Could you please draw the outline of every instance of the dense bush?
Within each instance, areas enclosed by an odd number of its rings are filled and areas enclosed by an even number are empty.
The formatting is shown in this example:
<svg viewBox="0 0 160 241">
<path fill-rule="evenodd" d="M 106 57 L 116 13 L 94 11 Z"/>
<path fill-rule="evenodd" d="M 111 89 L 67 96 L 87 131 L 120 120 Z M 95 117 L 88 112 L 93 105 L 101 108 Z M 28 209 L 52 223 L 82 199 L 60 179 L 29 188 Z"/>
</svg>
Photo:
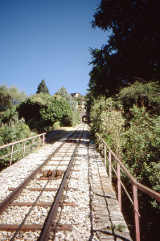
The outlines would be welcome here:
<svg viewBox="0 0 160 241">
<path fill-rule="evenodd" d="M 120 105 L 118 110 L 115 101 L 111 98 L 106 99 L 105 97 L 101 97 L 96 100 L 95 99 L 91 108 L 90 116 L 91 124 L 91 131 L 94 133 L 99 133 L 107 142 L 115 152 L 119 155 L 120 155 L 122 143 L 121 140 L 121 135 L 124 127 L 124 119 L 122 115 Z"/>
<path fill-rule="evenodd" d="M 39 132 L 46 131 L 52 128 L 57 121 L 62 125 L 67 125 L 71 126 L 73 121 L 73 113 L 70 106 L 67 101 L 63 97 L 51 96 L 47 94 L 40 93 L 32 96 L 24 101 L 25 102 L 21 103 L 17 109 L 19 113 L 19 118 L 23 117 L 27 123 L 30 127 L 32 129 L 38 130 Z"/>
<path fill-rule="evenodd" d="M 129 87 L 123 88 L 115 99 L 109 98 L 101 97 L 94 101 L 91 110 L 90 119 L 91 117 L 91 130 L 95 133 L 99 133 L 107 142 L 116 153 L 120 156 L 132 173 L 139 181 L 147 186 L 160 192 L 160 174 L 154 176 L 153 173 L 160 173 L 159 157 L 160 155 L 160 116 L 156 110 L 160 104 L 160 98 L 157 94 L 159 90 L 158 84 L 152 83 L 139 83 L 137 82 Z M 149 107 L 154 104 L 153 108 Z"/>
<path fill-rule="evenodd" d="M 66 101 L 69 105 L 72 111 L 72 115 L 71 122 L 69 120 L 69 124 L 70 122 L 72 126 L 73 124 L 73 126 L 79 123 L 80 119 L 80 117 L 78 109 L 78 103 L 77 99 L 74 99 L 67 91 L 64 87 L 60 88 L 54 95 L 55 98 L 56 96 L 56 99 L 61 99 Z"/>
<path fill-rule="evenodd" d="M 117 96 L 117 101 L 123 105 L 123 108 L 126 114 L 126 119 L 128 116 L 128 112 L 130 112 L 130 108 L 132 108 L 134 104 L 135 105 L 139 107 L 145 106 L 146 107 L 146 111 L 153 115 L 156 114 L 156 115 L 159 114 L 160 116 L 160 97 L 159 92 L 160 94 L 159 88 L 159 84 L 155 82 L 141 83 L 143 82 L 135 82 L 135 83 L 127 87 L 121 89 L 121 90 Z"/>
<path fill-rule="evenodd" d="M 57 99 L 53 97 L 52 98 L 48 103 L 47 105 L 41 107 L 40 112 L 41 117 L 42 119 L 47 121 L 53 124 L 54 122 L 59 121 L 62 125 L 66 125 L 71 126 L 72 124 L 72 112 L 70 107 L 68 103 L 63 98 Z"/>
<path fill-rule="evenodd" d="M 17 88 L 13 87 L 7 88 L 9 87 L 3 86 L 1 84 L 0 89 L 0 111 L 4 111 L 7 110 L 7 109 L 12 107 L 12 106 L 21 102 L 26 98 L 26 96 L 24 92 L 20 92 Z"/>
<path fill-rule="evenodd" d="M 94 133 L 99 133 L 106 141 L 115 152 L 119 155 L 121 159 L 135 178 L 141 183 L 160 193 L 160 124 L 160 105 L 159 88 L 158 84 L 150 82 L 151 83 L 139 83 L 137 82 L 132 85 L 121 90 L 118 95 L 111 98 L 100 97 L 93 101 L 90 109 L 91 129 Z M 140 210 L 141 215 L 142 231 L 144 235 L 143 240 L 154 240 L 152 230 L 154 230 L 155 238 L 158 231 L 157 223 L 160 212 L 159 204 L 150 197 L 139 192 Z M 124 183 L 130 188 L 128 178 L 124 175 L 122 175 Z M 150 225 L 146 225 L 147 222 Z"/>
<path fill-rule="evenodd" d="M 1 145 L 16 141 L 17 140 L 23 139 L 28 137 L 31 136 L 31 132 L 28 126 L 29 125 L 27 125 L 22 121 L 18 121 L 17 123 L 10 126 L 6 125 L 3 125 L 0 129 L 0 145 Z"/>
<path fill-rule="evenodd" d="M 2 124 L 6 124 L 10 126 L 14 123 L 18 121 L 18 114 L 16 110 L 16 106 L 12 106 L 6 110 L 3 112 L 1 112 L 0 116 L 0 121 L 1 119 L 0 127 Z"/>
<path fill-rule="evenodd" d="M 32 134 L 28 126 L 21 120 L 22 121 L 17 121 L 16 123 L 9 126 L 8 125 L 4 125 L 0 127 L 0 146 L 6 144 L 20 140 L 31 136 Z M 0 170 L 9 165 L 10 156 L 8 157 L 2 157 L 5 155 L 9 155 L 7 154 L 11 153 L 11 147 L 10 147 L 0 150 Z M 21 153 L 18 152 L 14 155 L 13 162 L 17 160 L 21 157 L 22 157 Z M 17 146 L 16 144 L 16 149 L 18 148 L 22 148 L 20 144 L 18 144 Z"/>
</svg>

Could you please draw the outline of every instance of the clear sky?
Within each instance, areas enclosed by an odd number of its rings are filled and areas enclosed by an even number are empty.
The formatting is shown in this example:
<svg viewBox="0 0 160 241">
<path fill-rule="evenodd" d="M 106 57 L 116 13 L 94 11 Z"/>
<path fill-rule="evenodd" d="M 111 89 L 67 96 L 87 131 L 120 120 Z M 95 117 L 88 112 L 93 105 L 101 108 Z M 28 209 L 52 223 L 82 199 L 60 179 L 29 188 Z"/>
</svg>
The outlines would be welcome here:
<svg viewBox="0 0 160 241">
<path fill-rule="evenodd" d="M 5 85 L 8 87 L 14 86 L 28 95 L 34 94 L 40 81 L 44 79 L 51 94 L 53 94 L 62 86 L 66 88 L 69 93 L 78 92 L 84 95 L 88 87 L 90 66 L 88 64 L 91 59 L 89 48 L 100 48 L 107 40 L 107 34 L 99 29 L 92 29 L 91 25 L 92 17 L 101 0 L 0 0 L 0 85 Z"/>
</svg>

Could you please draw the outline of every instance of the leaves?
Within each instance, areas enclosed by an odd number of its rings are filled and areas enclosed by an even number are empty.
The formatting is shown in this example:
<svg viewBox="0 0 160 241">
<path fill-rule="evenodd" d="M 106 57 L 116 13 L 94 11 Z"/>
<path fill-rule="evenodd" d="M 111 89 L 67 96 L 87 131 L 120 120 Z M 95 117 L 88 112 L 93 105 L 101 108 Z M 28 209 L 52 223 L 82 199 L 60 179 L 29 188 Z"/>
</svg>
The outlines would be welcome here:
<svg viewBox="0 0 160 241">
<path fill-rule="evenodd" d="M 46 85 L 45 80 L 42 80 L 38 86 L 37 89 L 37 93 L 36 91 L 37 95 L 39 93 L 44 93 L 49 94 L 49 91 Z"/>
<path fill-rule="evenodd" d="M 63 97 L 57 98 L 57 96 L 51 96 L 45 93 L 41 93 L 39 94 L 33 95 L 20 105 L 17 109 L 19 113 L 19 116 L 24 118 L 30 127 L 31 129 L 35 129 L 39 131 L 39 132 L 44 131 L 52 127 L 55 122 L 60 121 L 61 125 L 65 124 L 72 125 L 72 110 L 69 104 Z"/>
</svg>

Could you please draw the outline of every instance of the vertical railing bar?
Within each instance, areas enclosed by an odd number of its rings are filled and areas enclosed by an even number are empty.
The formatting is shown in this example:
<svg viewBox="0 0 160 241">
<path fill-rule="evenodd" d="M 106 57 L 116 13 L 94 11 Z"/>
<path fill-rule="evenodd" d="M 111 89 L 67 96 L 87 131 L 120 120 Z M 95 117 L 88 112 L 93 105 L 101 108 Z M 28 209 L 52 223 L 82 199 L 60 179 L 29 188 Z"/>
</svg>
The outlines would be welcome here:
<svg viewBox="0 0 160 241">
<path fill-rule="evenodd" d="M 32 139 L 31 142 L 31 147 L 30 149 L 32 152 L 33 148 L 33 143 L 34 139 Z"/>
<path fill-rule="evenodd" d="M 27 144 L 26 142 L 30 140 L 32 140 L 39 137 L 41 141 L 40 142 L 42 141 L 42 145 L 46 144 L 45 143 L 45 137 L 46 133 L 42 133 L 42 134 L 27 138 L 17 141 L 0 146 L 0 150 L 7 148 L 9 148 L 8 154 L 7 154 L 3 156 L 0 156 L 4 158 L 6 157 L 10 157 L 10 160 L 8 160 L 10 166 L 11 164 L 12 166 L 13 158 L 14 153 L 18 152 L 18 151 L 23 154 L 22 155 L 23 157 L 25 152 L 26 154 L 27 149 Z M 16 151 L 14 151 L 15 147 L 16 144 L 20 144 L 20 148 L 17 147 Z M 30 147 L 30 145 L 28 145 L 29 149 Z M 23 142 L 25 142 L 24 146 L 23 143 Z M 11 151 L 10 149 L 11 146 Z M 18 158 L 17 159 L 18 161 Z"/>
<path fill-rule="evenodd" d="M 139 221 L 140 216 L 139 212 L 138 195 L 138 190 L 139 190 L 160 202 L 160 194 L 157 192 L 140 183 L 139 184 L 135 178 L 134 178 L 116 155 L 109 147 L 99 135 L 97 134 L 98 139 L 101 139 L 106 145 L 108 156 L 109 167 L 108 168 L 108 173 L 111 184 L 112 182 L 112 168 L 120 182 L 120 185 L 117 180 L 117 184 L 119 187 L 119 195 L 121 190 L 123 186 L 123 188 L 129 199 L 134 206 L 134 211 L 135 227 L 135 231 L 136 241 L 140 241 L 140 219 Z M 127 190 L 126 189 L 121 181 L 121 175 L 120 177 L 121 171 L 122 170 L 123 170 L 130 180 L 132 184 L 133 199 L 133 203 L 129 194 L 127 194 Z M 112 164 L 112 157 L 114 157 L 116 162 L 119 163 L 120 167 L 120 170 L 118 166 L 117 165 L 117 170 L 115 170 L 113 165 Z M 120 200 L 120 195 L 118 199 Z"/>
<path fill-rule="evenodd" d="M 136 237 L 136 241 L 140 241 L 140 229 L 139 218 L 138 211 L 139 213 L 138 200 L 137 187 L 133 182 L 132 184 L 133 192 L 133 196 L 134 210 L 135 226 Z"/>
<path fill-rule="evenodd" d="M 111 153 L 110 150 L 108 154 L 109 168 L 109 178 L 111 184 L 112 182 L 112 162 L 111 157 Z"/>
<path fill-rule="evenodd" d="M 12 165 L 13 155 L 14 145 L 12 145 L 11 148 L 11 155 L 10 160 L 11 158 L 10 163 L 10 167 Z"/>
<path fill-rule="evenodd" d="M 120 165 L 121 164 L 117 163 L 117 183 L 118 197 L 119 206 L 121 211 L 122 211 L 122 201 L 121 186 L 121 176 L 120 169 Z"/>
<path fill-rule="evenodd" d="M 42 137 L 43 137 L 42 145 L 46 144 L 45 143 L 45 135 L 44 133 Z"/>
<path fill-rule="evenodd" d="M 104 159 L 105 169 L 107 167 L 106 156 L 106 146 L 104 142 Z"/>
<path fill-rule="evenodd" d="M 25 147 L 26 143 L 24 141 L 23 148 L 23 158 L 25 156 L 26 146 Z"/>
</svg>

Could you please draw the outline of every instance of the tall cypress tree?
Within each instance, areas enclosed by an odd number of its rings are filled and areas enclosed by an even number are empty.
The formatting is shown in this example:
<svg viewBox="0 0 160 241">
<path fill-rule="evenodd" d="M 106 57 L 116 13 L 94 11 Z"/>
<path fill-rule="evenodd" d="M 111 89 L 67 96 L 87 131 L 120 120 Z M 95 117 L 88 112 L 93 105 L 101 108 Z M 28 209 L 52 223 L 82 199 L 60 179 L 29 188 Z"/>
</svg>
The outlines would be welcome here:
<svg viewBox="0 0 160 241">
<path fill-rule="evenodd" d="M 49 91 L 46 85 L 45 80 L 42 80 L 38 86 L 36 94 L 37 93 L 45 93 L 49 94 Z"/>
</svg>

